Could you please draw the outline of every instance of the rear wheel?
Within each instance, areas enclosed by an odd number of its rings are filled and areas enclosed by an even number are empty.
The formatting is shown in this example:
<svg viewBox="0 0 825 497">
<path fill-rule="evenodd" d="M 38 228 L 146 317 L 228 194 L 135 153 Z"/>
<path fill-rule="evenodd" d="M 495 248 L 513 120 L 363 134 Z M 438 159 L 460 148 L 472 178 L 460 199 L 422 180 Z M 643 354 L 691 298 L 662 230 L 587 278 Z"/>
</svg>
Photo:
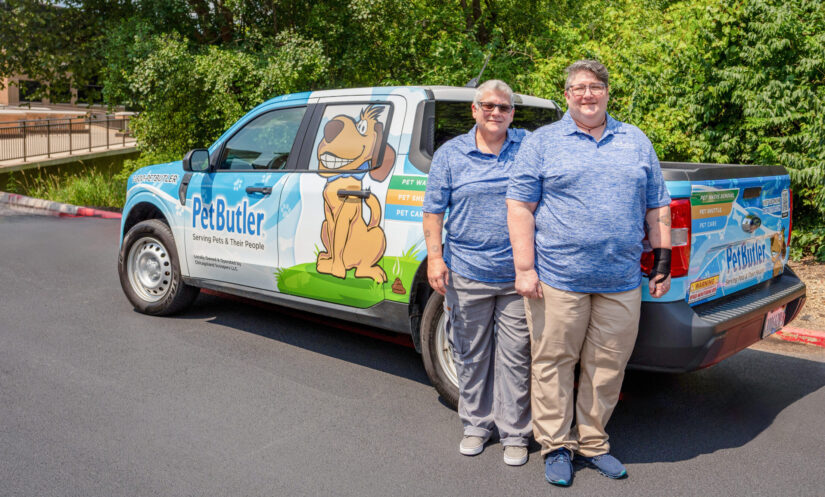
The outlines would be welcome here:
<svg viewBox="0 0 825 497">
<path fill-rule="evenodd" d="M 422 358 L 426 372 L 432 384 L 447 404 L 454 408 L 458 406 L 458 379 L 451 347 L 447 336 L 446 317 L 443 309 L 444 297 L 434 291 L 429 298 L 422 316 L 421 331 Z"/>
<path fill-rule="evenodd" d="M 150 219 L 139 223 L 132 227 L 124 238 L 118 260 L 118 270 L 122 287 L 127 297 L 136 309 L 142 313 L 154 315 L 166 315 L 178 312 L 191 304 L 198 294 L 199 289 L 185 284 L 182 280 L 178 258 L 173 236 L 169 227 L 160 220 Z"/>
</svg>

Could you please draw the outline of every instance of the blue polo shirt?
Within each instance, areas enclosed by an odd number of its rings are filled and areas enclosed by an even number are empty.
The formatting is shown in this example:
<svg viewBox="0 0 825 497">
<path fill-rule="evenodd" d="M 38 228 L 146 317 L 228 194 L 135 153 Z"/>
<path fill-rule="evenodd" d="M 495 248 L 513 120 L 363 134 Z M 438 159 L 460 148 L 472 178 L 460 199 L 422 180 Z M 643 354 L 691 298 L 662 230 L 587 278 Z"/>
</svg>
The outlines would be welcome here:
<svg viewBox="0 0 825 497">
<path fill-rule="evenodd" d="M 444 143 L 434 154 L 429 174 L 422 211 L 429 213 L 443 213 L 450 209 L 445 226 L 447 232 L 443 257 L 449 269 L 469 279 L 486 282 L 506 282 L 515 280 L 515 273 L 507 223 L 507 211 L 505 197 L 515 156 L 527 131 L 522 129 L 508 129 L 506 139 L 498 156 L 480 151 L 475 141 L 476 125 L 466 134 L 458 136 Z"/>
<path fill-rule="evenodd" d="M 535 214 L 536 269 L 540 280 L 552 287 L 569 291 L 593 293 L 619 292 L 634 289 L 641 284 L 640 261 L 644 232 L 644 219 L 647 209 L 668 205 L 670 200 L 655 151 L 644 133 L 636 127 L 616 120 L 608 115 L 605 131 L 599 141 L 578 129 L 568 112 L 561 120 L 538 129 L 522 142 L 506 197 L 526 202 L 538 202 Z"/>
</svg>

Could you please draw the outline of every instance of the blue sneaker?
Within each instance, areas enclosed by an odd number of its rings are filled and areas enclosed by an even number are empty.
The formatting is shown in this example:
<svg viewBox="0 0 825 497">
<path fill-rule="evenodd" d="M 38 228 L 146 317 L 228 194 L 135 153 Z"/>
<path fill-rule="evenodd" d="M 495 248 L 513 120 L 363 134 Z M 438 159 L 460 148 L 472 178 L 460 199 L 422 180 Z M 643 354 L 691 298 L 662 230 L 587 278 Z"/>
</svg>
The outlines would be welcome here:
<svg viewBox="0 0 825 497">
<path fill-rule="evenodd" d="M 553 451 L 548 454 L 545 459 L 545 479 L 551 484 L 559 486 L 569 486 L 572 482 L 572 466 L 570 453 L 566 448 L 561 448 Z"/>
<path fill-rule="evenodd" d="M 601 455 L 590 457 L 579 456 L 587 465 L 598 470 L 598 472 L 607 477 L 614 479 L 618 479 L 627 477 L 627 471 L 620 461 L 608 453 L 606 453 Z"/>
</svg>

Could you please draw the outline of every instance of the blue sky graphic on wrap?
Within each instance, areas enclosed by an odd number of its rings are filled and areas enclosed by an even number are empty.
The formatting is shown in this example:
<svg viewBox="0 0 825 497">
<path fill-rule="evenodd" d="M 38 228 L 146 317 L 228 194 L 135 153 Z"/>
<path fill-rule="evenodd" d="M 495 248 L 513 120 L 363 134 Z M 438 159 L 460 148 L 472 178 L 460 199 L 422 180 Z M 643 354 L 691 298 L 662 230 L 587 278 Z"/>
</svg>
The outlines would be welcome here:
<svg viewBox="0 0 825 497">
<path fill-rule="evenodd" d="M 790 222 L 790 183 L 788 175 L 699 182 L 694 182 L 691 189 L 692 223 L 691 259 L 685 298 L 692 305 L 722 297 L 771 278 L 783 268 L 788 256 L 786 244 Z M 761 223 L 751 234 L 743 230 L 743 222 L 749 217 L 758 217 Z M 746 190 L 753 192 L 757 187 L 762 189 L 752 198 L 745 198 Z"/>
</svg>

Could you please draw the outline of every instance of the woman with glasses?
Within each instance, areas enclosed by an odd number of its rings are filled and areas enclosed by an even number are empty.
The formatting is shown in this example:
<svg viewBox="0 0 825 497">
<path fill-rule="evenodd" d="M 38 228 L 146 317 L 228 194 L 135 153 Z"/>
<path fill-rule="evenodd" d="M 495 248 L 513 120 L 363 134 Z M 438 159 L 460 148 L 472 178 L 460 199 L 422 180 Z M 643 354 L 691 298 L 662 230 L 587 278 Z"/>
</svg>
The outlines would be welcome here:
<svg viewBox="0 0 825 497">
<path fill-rule="evenodd" d="M 529 388 L 530 351 L 523 298 L 515 292 L 515 275 L 507 225 L 505 197 L 513 160 L 527 131 L 509 128 L 514 116 L 513 93 L 507 83 L 491 79 L 478 87 L 471 108 L 476 124 L 469 132 L 448 141 L 435 152 L 429 174 L 423 209 L 423 225 L 428 254 L 428 280 L 434 290 L 445 296 L 444 310 L 447 318 L 447 333 L 453 352 L 459 383 L 458 413 L 463 425 L 463 437 L 458 448 L 461 454 L 472 456 L 480 453 L 496 428 L 504 450 L 504 463 L 515 466 L 526 464 L 528 439 L 531 432 Z M 442 253 L 442 226 L 448 209 L 447 234 Z"/>
<path fill-rule="evenodd" d="M 569 486 L 573 477 L 572 456 L 611 478 L 626 478 L 626 468 L 611 454 L 605 427 L 617 403 L 625 369 L 637 337 L 642 292 L 640 263 L 645 227 L 654 255 L 654 270 L 649 276 L 648 292 L 656 299 L 666 294 L 670 284 L 670 199 L 654 149 L 642 130 L 615 119 L 606 112 L 609 97 L 608 70 L 598 61 L 582 60 L 570 65 L 564 93 L 569 109 L 560 121 L 537 129 L 522 145 L 507 194 L 509 224 L 516 270 L 516 289 L 527 298 L 527 311 L 532 337 L 532 410 L 535 437 L 545 457 L 545 479 L 553 485 Z M 578 390 L 574 396 L 574 370 L 580 364 Z"/>
</svg>

